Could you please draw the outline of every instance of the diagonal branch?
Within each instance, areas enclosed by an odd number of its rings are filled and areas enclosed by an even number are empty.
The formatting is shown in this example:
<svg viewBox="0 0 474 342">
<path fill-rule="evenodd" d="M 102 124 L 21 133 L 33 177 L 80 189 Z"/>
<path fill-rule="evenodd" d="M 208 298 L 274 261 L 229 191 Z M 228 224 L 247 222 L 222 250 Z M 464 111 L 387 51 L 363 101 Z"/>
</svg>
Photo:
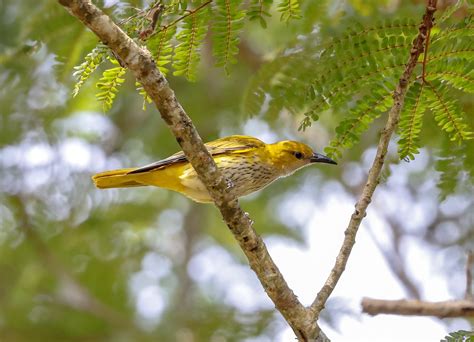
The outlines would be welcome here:
<svg viewBox="0 0 474 342">
<path fill-rule="evenodd" d="M 196 171 L 200 179 L 205 185 L 228 226 L 248 259 L 251 267 L 256 274 L 268 295 L 295 333 L 299 340 L 307 340 L 309 336 L 316 336 L 319 331 L 315 320 L 310 320 L 306 309 L 299 301 L 288 285 L 269 254 L 266 247 L 261 238 L 252 227 L 252 221 L 240 207 L 238 201 L 229 194 L 229 183 L 222 176 L 212 158 L 206 149 L 192 122 L 180 104 L 165 78 L 158 70 L 149 52 L 145 49 L 140 47 L 117 26 L 110 18 L 88 0 L 59 0 L 60 4 L 81 21 L 99 37 L 102 42 L 108 46 L 133 73 L 146 91 L 153 100 L 163 119 L 168 125 L 182 149 L 185 155 Z"/>
<path fill-rule="evenodd" d="M 355 238 L 363 218 L 365 217 L 367 208 L 371 201 L 374 192 L 379 182 L 380 176 L 391 137 L 398 123 L 410 79 L 415 68 L 419 57 L 424 51 L 424 44 L 433 24 L 433 15 L 436 10 L 437 0 L 428 0 L 423 20 L 419 27 L 419 32 L 410 51 L 410 56 L 393 95 L 394 100 L 394 104 L 389 112 L 387 121 L 385 126 L 381 133 L 375 158 L 369 172 L 367 180 L 362 193 L 355 206 L 355 210 L 345 231 L 345 237 L 334 266 L 324 285 L 309 308 L 317 321 L 320 313 L 324 308 L 326 302 L 333 291 L 345 268 L 355 242 Z"/>
</svg>

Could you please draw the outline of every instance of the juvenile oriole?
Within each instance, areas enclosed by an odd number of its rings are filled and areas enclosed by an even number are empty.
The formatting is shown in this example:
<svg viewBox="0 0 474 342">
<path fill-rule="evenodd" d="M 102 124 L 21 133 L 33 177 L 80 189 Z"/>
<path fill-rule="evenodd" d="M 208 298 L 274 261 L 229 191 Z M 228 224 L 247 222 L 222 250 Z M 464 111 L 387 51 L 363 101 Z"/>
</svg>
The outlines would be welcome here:
<svg viewBox="0 0 474 342">
<path fill-rule="evenodd" d="M 271 144 L 267 144 L 255 138 L 248 136 L 234 135 L 206 143 L 205 145 L 221 172 L 232 183 L 231 190 L 236 197 L 241 197 L 262 189 L 278 178 L 290 175 L 297 170 L 312 163 L 320 163 L 337 164 L 333 160 L 321 154 L 315 152 L 306 144 L 294 141 L 282 141 Z M 101 189 L 130 187 L 151 185 L 179 192 L 197 202 L 213 202 L 203 183 L 199 179 L 195 171 L 182 152 L 178 152 L 163 160 L 138 168 L 131 168 L 108 171 L 97 174 L 92 177 L 96 186 Z"/>
</svg>

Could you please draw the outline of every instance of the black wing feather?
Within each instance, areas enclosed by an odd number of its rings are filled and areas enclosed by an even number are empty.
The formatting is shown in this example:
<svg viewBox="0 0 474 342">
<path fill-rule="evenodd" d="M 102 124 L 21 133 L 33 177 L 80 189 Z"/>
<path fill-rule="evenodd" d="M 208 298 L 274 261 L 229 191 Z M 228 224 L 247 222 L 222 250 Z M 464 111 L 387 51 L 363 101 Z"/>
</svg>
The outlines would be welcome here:
<svg viewBox="0 0 474 342">
<path fill-rule="evenodd" d="M 174 164 L 187 161 L 187 158 L 186 158 L 183 153 L 182 155 L 171 156 L 167 158 L 147 165 L 136 169 L 132 171 L 128 172 L 128 174 L 133 174 L 142 173 L 158 169 Z"/>
</svg>

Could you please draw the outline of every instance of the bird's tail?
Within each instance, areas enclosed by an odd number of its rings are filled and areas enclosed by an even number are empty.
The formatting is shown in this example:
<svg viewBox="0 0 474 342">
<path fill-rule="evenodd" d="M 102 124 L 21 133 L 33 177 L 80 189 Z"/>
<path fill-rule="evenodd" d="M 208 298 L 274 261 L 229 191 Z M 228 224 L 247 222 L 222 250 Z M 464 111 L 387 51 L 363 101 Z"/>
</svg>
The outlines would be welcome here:
<svg viewBox="0 0 474 342">
<path fill-rule="evenodd" d="M 134 170 L 132 167 L 127 169 L 121 169 L 109 171 L 104 172 L 93 175 L 92 179 L 96 187 L 102 189 L 113 188 L 134 187 L 147 185 L 137 181 L 137 177 L 133 174 L 129 174 L 129 172 Z"/>
</svg>

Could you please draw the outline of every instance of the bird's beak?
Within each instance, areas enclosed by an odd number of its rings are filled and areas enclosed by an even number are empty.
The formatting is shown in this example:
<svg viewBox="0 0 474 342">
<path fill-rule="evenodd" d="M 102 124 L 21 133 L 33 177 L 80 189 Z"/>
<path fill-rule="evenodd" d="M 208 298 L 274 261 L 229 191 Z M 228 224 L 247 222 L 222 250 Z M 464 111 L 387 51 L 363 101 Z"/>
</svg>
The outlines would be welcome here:
<svg viewBox="0 0 474 342">
<path fill-rule="evenodd" d="M 333 160 L 326 156 L 318 153 L 314 153 L 310 160 L 311 163 L 324 163 L 333 164 L 337 165 L 337 163 Z"/>
</svg>

